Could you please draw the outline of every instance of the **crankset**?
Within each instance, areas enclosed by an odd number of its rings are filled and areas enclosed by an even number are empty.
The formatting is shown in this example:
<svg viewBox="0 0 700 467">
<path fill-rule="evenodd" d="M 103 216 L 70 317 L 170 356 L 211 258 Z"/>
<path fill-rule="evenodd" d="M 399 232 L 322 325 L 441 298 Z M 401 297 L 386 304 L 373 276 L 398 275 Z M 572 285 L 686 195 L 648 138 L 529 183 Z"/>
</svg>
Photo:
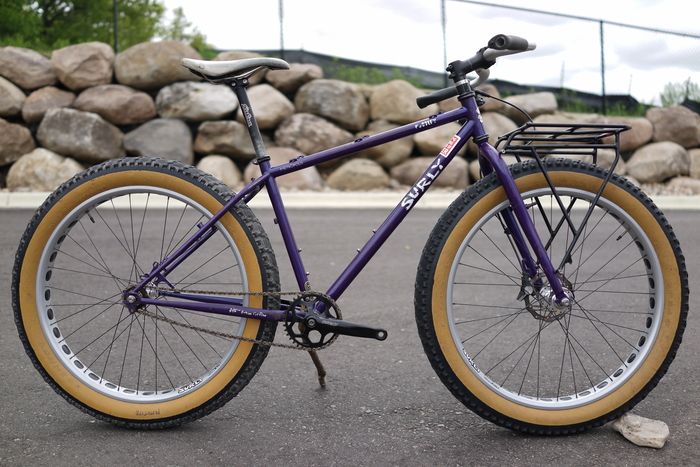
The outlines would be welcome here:
<svg viewBox="0 0 700 467">
<path fill-rule="evenodd" d="M 381 341 L 387 339 L 387 330 L 380 329 L 352 323 L 343 320 L 339 307 L 331 297 L 317 292 L 303 292 L 293 301 L 289 305 L 285 322 L 285 328 L 291 340 L 302 347 L 314 349 L 325 348 L 334 342 L 338 335 L 345 335 L 366 338 L 372 338 Z"/>
</svg>

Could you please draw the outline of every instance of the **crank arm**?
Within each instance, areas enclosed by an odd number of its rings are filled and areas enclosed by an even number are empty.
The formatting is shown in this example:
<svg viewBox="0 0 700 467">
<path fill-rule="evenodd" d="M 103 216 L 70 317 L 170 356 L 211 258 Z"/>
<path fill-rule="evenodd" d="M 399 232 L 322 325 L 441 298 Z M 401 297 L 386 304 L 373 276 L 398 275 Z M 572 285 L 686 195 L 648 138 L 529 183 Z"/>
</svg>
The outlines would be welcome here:
<svg viewBox="0 0 700 467">
<path fill-rule="evenodd" d="M 317 330 L 323 334 L 330 333 L 366 338 L 371 338 L 382 341 L 386 339 L 388 334 L 386 330 L 377 328 L 370 327 L 352 323 L 342 320 L 338 320 L 330 318 L 324 318 L 317 315 L 312 317 L 308 317 L 304 320 L 304 324 L 310 329 Z"/>
</svg>

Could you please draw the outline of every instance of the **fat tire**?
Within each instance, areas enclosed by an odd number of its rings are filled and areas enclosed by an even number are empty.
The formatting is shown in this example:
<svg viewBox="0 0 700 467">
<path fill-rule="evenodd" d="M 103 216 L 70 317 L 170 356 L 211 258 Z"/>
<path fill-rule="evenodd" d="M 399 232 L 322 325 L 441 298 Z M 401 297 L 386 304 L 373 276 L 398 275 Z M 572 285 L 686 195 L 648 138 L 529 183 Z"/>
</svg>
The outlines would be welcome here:
<svg viewBox="0 0 700 467">
<path fill-rule="evenodd" d="M 579 433 L 604 424 L 618 418 L 644 399 L 666 373 L 678 350 L 686 324 L 688 309 L 688 275 L 680 245 L 667 219 L 644 192 L 625 178 L 614 174 L 609 182 L 622 188 L 642 203 L 654 217 L 664 232 L 673 250 L 678 267 L 681 287 L 680 314 L 676 333 L 669 351 L 658 370 L 647 384 L 628 402 L 601 416 L 578 424 L 550 426 L 533 424 L 516 419 L 495 410 L 480 400 L 465 387 L 450 367 L 438 342 L 433 322 L 432 293 L 437 262 L 447 239 L 462 216 L 487 194 L 500 187 L 500 183 L 493 173 L 479 181 L 459 196 L 442 215 L 435 226 L 423 250 L 416 277 L 414 302 L 417 327 L 424 351 L 432 367 L 443 383 L 458 400 L 481 417 L 503 427 L 528 434 L 545 435 L 565 435 Z M 546 171 L 571 171 L 603 178 L 608 174 L 605 170 L 584 162 L 558 158 L 543 160 Z M 527 175 L 539 173 L 540 169 L 533 160 L 509 166 L 514 179 Z"/>
<path fill-rule="evenodd" d="M 175 176 L 201 188 L 223 204 L 234 195 L 230 188 L 214 177 L 195 168 L 179 162 L 149 157 L 139 157 L 111 160 L 92 167 L 67 181 L 48 197 L 31 219 L 22 237 L 16 254 L 12 277 L 12 299 L 15 321 L 21 341 L 28 356 L 45 381 L 60 395 L 71 404 L 95 418 L 127 428 L 138 429 L 161 429 L 173 427 L 196 420 L 218 409 L 234 397 L 248 384 L 259 369 L 268 353 L 269 346 L 255 345 L 240 370 L 222 390 L 204 403 L 174 417 L 150 420 L 136 420 L 120 418 L 98 411 L 76 399 L 59 386 L 42 366 L 29 342 L 22 319 L 19 297 L 21 270 L 27 247 L 37 227 L 50 209 L 70 191 L 80 185 L 103 175 L 117 172 L 135 170 L 158 172 Z M 277 293 L 280 289 L 279 273 L 274 253 L 268 237 L 258 219 L 244 203 L 239 203 L 230 212 L 244 229 L 254 248 L 262 275 L 263 291 Z M 257 339 L 273 342 L 277 326 L 275 321 L 262 321 Z M 279 299 L 267 295 L 263 300 L 264 307 L 273 309 L 279 307 Z"/>
</svg>

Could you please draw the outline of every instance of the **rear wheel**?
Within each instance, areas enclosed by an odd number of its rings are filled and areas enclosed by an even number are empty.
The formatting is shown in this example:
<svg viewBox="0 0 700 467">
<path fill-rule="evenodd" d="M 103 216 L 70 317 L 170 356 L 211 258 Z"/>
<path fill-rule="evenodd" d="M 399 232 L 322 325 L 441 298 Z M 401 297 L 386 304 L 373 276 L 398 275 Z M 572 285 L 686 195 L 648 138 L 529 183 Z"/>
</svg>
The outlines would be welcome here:
<svg viewBox="0 0 700 467">
<path fill-rule="evenodd" d="M 75 177 L 57 190 L 36 213 L 21 240 L 13 275 L 13 299 L 17 326 L 25 348 L 38 370 L 57 392 L 73 404 L 96 417 L 130 427 L 160 428 L 194 420 L 223 405 L 246 385 L 263 362 L 269 348 L 203 330 L 272 341 L 277 323 L 179 310 L 163 306 L 148 306 L 148 314 L 132 313 L 123 305 L 122 294 L 156 263 L 174 251 L 221 207 L 232 194 L 225 186 L 193 168 L 157 159 L 127 159 L 107 162 Z M 244 205 L 223 216 L 213 236 L 168 275 L 168 281 L 179 291 L 249 292 L 278 291 L 279 278 L 271 247 L 258 221 Z M 240 294 L 246 305 L 256 307 L 276 307 L 276 301 L 270 297 Z"/>
<path fill-rule="evenodd" d="M 485 178 L 456 200 L 436 226 L 424 250 L 416 283 L 416 316 L 423 345 L 435 370 L 454 395 L 477 413 L 498 424 L 523 431 L 547 434 L 569 433 L 600 425 L 624 413 L 645 397 L 665 373 L 681 341 L 687 313 L 687 275 L 681 249 L 666 219 L 639 189 L 615 175 L 595 205 L 586 225 L 580 225 L 606 173 L 588 164 L 557 159 L 546 161 L 547 170 L 575 227 L 582 234 L 568 259 L 563 257 L 574 235 L 545 179 L 534 162 L 510 167 L 527 208 L 555 266 L 572 305 L 565 307 L 555 306 L 550 286 L 543 275 L 532 280 L 522 277 L 519 255 L 505 232 L 503 213 L 510 209 L 504 191 L 493 175 Z"/>
</svg>

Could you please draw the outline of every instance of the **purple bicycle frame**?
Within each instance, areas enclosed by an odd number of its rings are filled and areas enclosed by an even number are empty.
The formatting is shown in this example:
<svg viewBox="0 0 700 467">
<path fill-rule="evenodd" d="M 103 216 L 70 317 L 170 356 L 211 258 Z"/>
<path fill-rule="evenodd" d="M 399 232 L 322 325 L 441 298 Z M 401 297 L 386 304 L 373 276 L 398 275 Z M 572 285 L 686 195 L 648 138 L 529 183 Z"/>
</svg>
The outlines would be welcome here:
<svg viewBox="0 0 700 467">
<path fill-rule="evenodd" d="M 565 297 L 560 281 L 532 222 L 508 168 L 495 148 L 489 144 L 474 93 L 460 96 L 461 107 L 383 132 L 307 156 L 300 156 L 278 166 L 272 166 L 263 158 L 259 164 L 262 175 L 254 180 L 235 195 L 206 223 L 199 225 L 199 230 L 175 251 L 165 258 L 132 289 L 128 293 L 138 295 L 143 288 L 162 282 L 169 284 L 166 277 L 174 268 L 197 250 L 216 230 L 216 223 L 240 201 L 248 202 L 265 186 L 277 220 L 299 289 L 303 291 L 309 288 L 307 276 L 276 181 L 277 177 L 389 142 L 459 120 L 466 121 L 435 158 L 381 225 L 328 289 L 327 295 L 337 300 L 430 187 L 434 181 L 471 137 L 478 141 L 482 171 L 487 174 L 493 171 L 503 186 L 512 209 L 504 211 L 503 216 L 522 261 L 523 272 L 531 277 L 535 276 L 538 263 L 552 287 L 558 301 Z M 140 303 L 248 318 L 279 321 L 285 319 L 286 309 L 261 309 L 244 306 L 242 299 L 164 291 L 159 291 L 163 296 L 181 299 L 177 301 L 165 301 L 147 297 L 139 298 Z M 255 132 L 260 134 L 251 111 L 248 107 L 246 117 L 253 141 Z M 237 90 L 241 104 L 248 101 L 243 90 Z"/>
</svg>

